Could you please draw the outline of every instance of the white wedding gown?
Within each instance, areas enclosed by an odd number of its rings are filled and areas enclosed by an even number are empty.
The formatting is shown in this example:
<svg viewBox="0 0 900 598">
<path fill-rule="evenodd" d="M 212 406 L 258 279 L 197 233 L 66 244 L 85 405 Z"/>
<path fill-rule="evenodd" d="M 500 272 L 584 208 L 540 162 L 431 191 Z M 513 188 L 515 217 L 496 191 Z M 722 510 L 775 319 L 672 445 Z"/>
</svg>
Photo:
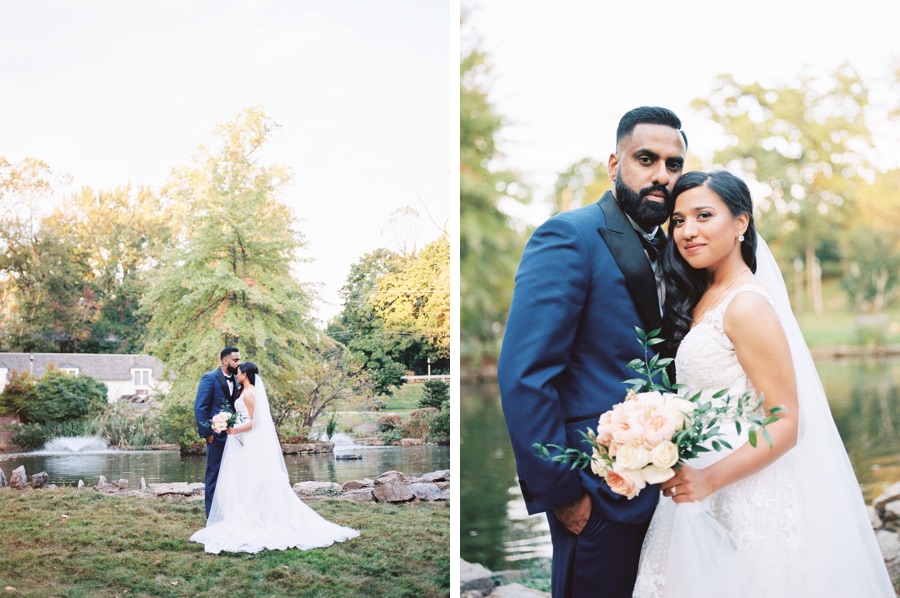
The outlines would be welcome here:
<svg viewBox="0 0 900 598">
<path fill-rule="evenodd" d="M 192 535 L 190 540 L 203 544 L 207 553 L 234 552 L 256 553 L 263 550 L 308 549 L 324 547 L 359 536 L 358 531 L 325 520 L 299 498 L 291 488 L 280 447 L 271 419 L 264 388 L 260 394 L 261 380 L 258 376 L 254 427 L 250 431 L 228 437 L 207 526 Z M 249 419 L 249 413 L 243 395 L 234 403 L 240 421 Z"/>
<path fill-rule="evenodd" d="M 800 598 L 894 596 L 857 485 L 855 501 L 837 503 L 831 512 L 821 506 L 817 507 L 823 519 L 814 522 L 804 510 L 811 501 L 828 502 L 827 497 L 814 495 L 799 474 L 806 465 L 806 453 L 795 448 L 762 470 L 724 488 L 700 502 L 678 504 L 662 495 L 644 541 L 634 596 L 638 598 L 693 598 L 768 597 Z M 723 389 L 753 390 L 749 379 L 739 363 L 732 344 L 723 329 L 724 314 L 732 299 L 740 292 L 760 292 L 774 306 L 773 298 L 760 286 L 745 285 L 734 290 L 683 338 L 675 359 L 678 381 L 690 395 L 702 390 L 705 399 Z M 731 419 L 721 427 L 734 450 L 747 441 L 747 425 L 739 438 Z M 726 449 L 720 452 L 709 451 L 689 463 L 703 469 L 732 452 Z M 853 524 L 834 526 L 837 516 Z M 846 464 L 838 462 L 824 465 L 838 470 Z M 841 543 L 834 547 L 811 545 L 825 542 Z M 727 397 L 712 400 L 721 404 Z M 836 535 L 827 533 L 832 525 Z"/>
</svg>

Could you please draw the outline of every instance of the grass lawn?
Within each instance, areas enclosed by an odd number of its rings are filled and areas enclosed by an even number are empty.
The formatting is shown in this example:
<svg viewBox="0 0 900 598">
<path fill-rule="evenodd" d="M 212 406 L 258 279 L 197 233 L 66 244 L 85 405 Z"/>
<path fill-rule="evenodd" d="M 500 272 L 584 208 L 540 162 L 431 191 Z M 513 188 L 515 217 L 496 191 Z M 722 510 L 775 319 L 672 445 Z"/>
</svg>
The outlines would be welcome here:
<svg viewBox="0 0 900 598">
<path fill-rule="evenodd" d="M 794 305 L 794 309 L 806 340 L 810 347 L 829 347 L 845 345 L 863 345 L 875 339 L 884 344 L 900 344 L 900 303 L 887 308 L 881 316 L 867 320 L 867 316 L 861 315 L 850 309 L 846 296 L 834 281 L 827 281 L 823 284 L 824 310 L 822 314 L 815 314 L 811 306 L 804 306 L 802 314 Z"/>
<path fill-rule="evenodd" d="M 18 490 L 0 489 L 0 511 L 3 515 L 3 532 L 0 536 L 0 585 L 7 595 L 87 597 L 100 596 L 195 596 L 199 595 L 329 597 L 385 596 L 412 597 L 449 596 L 449 507 L 448 503 L 384 504 L 361 504 L 340 500 L 316 501 L 308 504 L 326 519 L 361 530 L 361 537 L 326 548 L 307 551 L 267 551 L 256 555 L 206 554 L 201 545 L 188 541 L 191 534 L 204 524 L 203 502 L 179 503 L 149 498 L 108 496 L 87 489 Z"/>
<path fill-rule="evenodd" d="M 386 402 L 386 407 L 380 411 L 339 411 L 336 416 L 339 428 L 346 427 L 357 429 L 364 435 L 371 435 L 370 429 L 375 425 L 380 417 L 389 414 L 399 415 L 404 419 L 408 419 L 411 412 L 419 408 L 419 402 L 424 392 L 424 385 L 420 383 L 414 384 L 405 384 L 398 388 L 395 388 L 392 396 L 380 397 Z M 315 427 L 323 429 L 327 420 L 325 417 L 318 419 Z"/>
</svg>

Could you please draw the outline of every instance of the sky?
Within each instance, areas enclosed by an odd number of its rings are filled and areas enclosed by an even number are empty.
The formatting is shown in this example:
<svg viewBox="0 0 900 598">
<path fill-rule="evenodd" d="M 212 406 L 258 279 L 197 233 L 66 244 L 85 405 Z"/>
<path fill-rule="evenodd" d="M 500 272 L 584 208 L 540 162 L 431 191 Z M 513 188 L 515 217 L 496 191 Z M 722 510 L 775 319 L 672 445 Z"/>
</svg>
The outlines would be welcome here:
<svg viewBox="0 0 900 598">
<path fill-rule="evenodd" d="M 188 165 L 200 144 L 211 142 L 214 126 L 233 120 L 242 109 L 257 105 L 280 126 L 260 155 L 260 162 L 290 166 L 295 177 L 279 198 L 292 208 L 308 244 L 303 256 L 313 261 L 298 266 L 298 278 L 318 285 L 321 299 L 314 315 L 323 323 L 341 310 L 339 292 L 353 263 L 377 248 L 401 249 L 395 231 L 420 248 L 441 234 L 428 218 L 454 226 L 457 211 L 458 101 L 458 8 L 447 0 L 339 0 L 224 0 L 129 2 L 91 0 L 31 2 L 0 0 L 0 154 L 13 164 L 29 156 L 43 159 L 52 169 L 71 178 L 70 188 L 110 189 L 127 183 L 161 189 L 173 168 Z M 397 228 L 390 225 L 392 213 L 409 205 L 421 215 Z"/>
<path fill-rule="evenodd" d="M 739 83 L 793 84 L 800 75 L 828 75 L 847 62 L 871 85 L 871 102 L 900 98 L 885 87 L 893 67 L 900 67 L 900 46 L 897 42 L 896 24 L 900 22 L 900 2 L 889 0 L 794 2 L 779 0 L 760 0 L 750 3 L 727 3 L 716 0 L 686 0 L 674 3 L 649 0 L 639 3 L 566 0 L 551 3 L 533 0 L 460 0 L 475 35 L 479 36 L 492 66 L 490 96 L 497 112 L 511 123 L 502 131 L 500 147 L 508 165 L 518 170 L 534 190 L 535 201 L 549 197 L 557 174 L 587 155 L 605 161 L 614 149 L 615 128 L 621 115 L 637 105 L 662 105 L 677 112 L 690 141 L 689 152 L 707 161 L 725 141 L 720 129 L 690 108 L 690 101 L 709 92 L 718 74 L 732 74 Z M 885 168 L 900 166 L 900 126 L 875 123 L 876 163 Z M 509 202 L 503 207 L 523 222 L 537 225 L 550 214 L 546 202 L 536 201 L 527 208 Z M 466 29 L 461 48 L 469 47 L 471 33 Z"/>
</svg>

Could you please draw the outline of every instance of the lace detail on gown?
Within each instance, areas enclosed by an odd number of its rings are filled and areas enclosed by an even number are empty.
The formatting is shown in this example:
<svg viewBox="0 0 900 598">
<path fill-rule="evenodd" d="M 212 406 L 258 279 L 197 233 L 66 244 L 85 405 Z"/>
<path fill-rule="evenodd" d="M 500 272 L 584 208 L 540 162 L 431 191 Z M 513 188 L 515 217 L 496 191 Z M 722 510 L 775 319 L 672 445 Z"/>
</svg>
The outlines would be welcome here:
<svg viewBox="0 0 900 598">
<path fill-rule="evenodd" d="M 645 538 L 634 596 L 641 598 L 672 596 L 710 597 L 729 596 L 797 596 L 794 574 L 805 569 L 798 562 L 801 532 L 795 506 L 793 477 L 794 455 L 790 452 L 765 468 L 715 493 L 702 502 L 678 505 L 670 498 L 662 496 Z M 723 328 L 724 315 L 732 299 L 741 292 L 758 292 L 774 303 L 763 288 L 753 285 L 744 285 L 733 290 L 686 335 L 677 352 L 675 363 L 679 383 L 687 385 L 684 392 L 693 394 L 700 390 L 707 398 L 726 387 L 738 393 L 748 390 L 755 392 L 734 351 L 734 347 Z M 704 468 L 724 457 L 731 451 L 709 452 L 690 462 L 693 467 Z M 746 425 L 740 438 L 731 423 L 723 424 L 724 437 L 736 449 L 746 441 Z M 705 535 L 697 530 L 706 524 L 720 531 Z M 697 549 L 691 554 L 683 554 L 688 547 Z M 714 401 L 727 402 L 728 396 Z M 707 519 L 710 515 L 719 525 Z"/>
<path fill-rule="evenodd" d="M 260 450 L 260 444 L 269 439 L 254 434 L 256 430 L 229 436 L 222 459 L 217 485 L 207 526 L 192 535 L 190 540 L 203 544 L 207 553 L 234 552 L 256 553 L 263 550 L 308 549 L 324 547 L 359 536 L 358 531 L 327 521 L 308 506 L 294 493 L 282 463 L 271 463 L 260 456 L 271 454 Z M 242 396 L 234 402 L 238 420 L 245 422 L 251 417 Z"/>
</svg>

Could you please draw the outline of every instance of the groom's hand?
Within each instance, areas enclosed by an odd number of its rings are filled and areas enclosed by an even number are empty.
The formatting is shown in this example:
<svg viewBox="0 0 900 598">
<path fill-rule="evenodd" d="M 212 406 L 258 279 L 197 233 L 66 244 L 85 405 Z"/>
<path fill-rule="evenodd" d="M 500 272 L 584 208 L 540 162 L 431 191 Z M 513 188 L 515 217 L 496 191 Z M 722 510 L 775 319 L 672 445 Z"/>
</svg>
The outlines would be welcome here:
<svg viewBox="0 0 900 598">
<path fill-rule="evenodd" d="M 581 498 L 567 505 L 554 509 L 554 514 L 564 527 L 574 534 L 579 535 L 585 526 L 592 511 L 592 505 L 590 496 L 585 492 Z"/>
</svg>

